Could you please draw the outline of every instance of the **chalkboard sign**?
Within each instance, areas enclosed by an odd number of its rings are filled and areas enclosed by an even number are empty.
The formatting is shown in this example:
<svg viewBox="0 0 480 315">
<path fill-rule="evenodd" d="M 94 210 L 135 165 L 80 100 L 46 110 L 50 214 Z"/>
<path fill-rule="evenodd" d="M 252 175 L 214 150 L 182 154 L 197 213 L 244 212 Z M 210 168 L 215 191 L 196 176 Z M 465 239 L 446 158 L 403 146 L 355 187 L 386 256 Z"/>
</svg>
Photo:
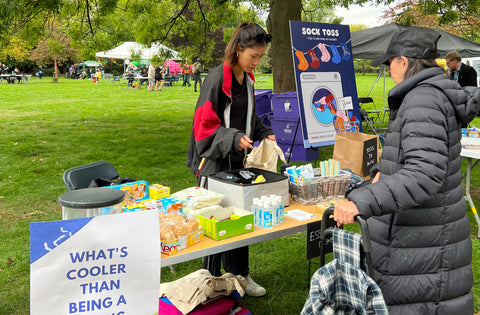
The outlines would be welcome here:
<svg viewBox="0 0 480 315">
<path fill-rule="evenodd" d="M 307 224 L 307 259 L 311 259 L 320 256 L 321 226 L 321 221 L 316 221 Z M 332 241 L 330 237 L 327 242 L 325 249 L 325 254 L 333 252 Z M 336 222 L 332 218 L 328 218 L 327 228 L 336 226 Z"/>
<path fill-rule="evenodd" d="M 363 163 L 363 175 L 364 177 L 368 176 L 373 165 L 378 162 L 377 151 L 378 153 L 377 147 L 378 147 L 377 143 L 378 137 L 377 137 L 364 141 Z"/>
</svg>

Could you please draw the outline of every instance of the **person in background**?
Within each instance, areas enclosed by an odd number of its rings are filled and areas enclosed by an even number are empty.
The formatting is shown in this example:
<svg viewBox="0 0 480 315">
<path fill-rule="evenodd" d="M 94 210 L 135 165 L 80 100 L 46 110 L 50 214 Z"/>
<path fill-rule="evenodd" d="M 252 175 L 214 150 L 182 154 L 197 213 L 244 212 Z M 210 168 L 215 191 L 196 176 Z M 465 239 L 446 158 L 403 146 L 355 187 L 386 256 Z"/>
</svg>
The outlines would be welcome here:
<svg viewBox="0 0 480 315">
<path fill-rule="evenodd" d="M 133 88 L 133 82 L 135 75 L 135 70 L 138 68 L 132 63 L 134 62 L 130 62 L 126 70 L 127 84 L 128 87 Z"/>
<path fill-rule="evenodd" d="M 139 80 L 139 89 L 145 82 L 148 86 L 149 83 L 148 76 L 148 69 L 144 66 L 142 66 L 140 76 L 143 78 Z"/>
<path fill-rule="evenodd" d="M 41 64 L 39 67 L 38 74 L 38 78 L 41 79 L 42 79 L 43 75 L 43 70 Z"/>
<path fill-rule="evenodd" d="M 164 73 L 165 71 L 163 67 L 161 66 L 157 66 L 155 69 L 155 79 L 156 83 L 155 88 L 156 91 L 162 91 L 162 90 L 164 83 Z M 159 85 L 160 83 L 160 87 Z"/>
<path fill-rule="evenodd" d="M 17 84 L 20 84 L 23 76 L 22 75 L 18 68 L 16 68 L 14 69 L 14 73 L 15 75 L 17 80 Z"/>
<path fill-rule="evenodd" d="M 148 89 L 149 91 L 153 91 L 154 86 L 156 78 L 155 77 L 155 65 L 151 63 L 150 64 L 148 68 Z"/>
<path fill-rule="evenodd" d="M 183 65 L 183 81 L 182 86 L 186 86 L 188 84 L 189 88 L 191 85 L 190 81 L 191 71 L 191 66 L 188 62 L 187 59 Z"/>
<path fill-rule="evenodd" d="M 455 80 L 462 86 L 478 86 L 477 75 L 476 70 L 472 67 L 460 61 L 462 60 L 460 54 L 456 51 L 452 51 L 447 53 L 445 57 L 447 67 L 450 71 L 450 75 L 451 79 Z"/>
<path fill-rule="evenodd" d="M 194 91 L 197 92 L 197 82 L 199 85 L 199 89 L 201 89 L 202 83 L 201 75 L 202 69 L 201 59 L 197 57 L 196 61 L 193 66 L 193 71 L 194 87 Z"/>
<path fill-rule="evenodd" d="M 194 175 L 201 187 L 205 176 L 219 172 L 243 168 L 243 160 L 248 151 L 253 148 L 252 143 L 267 138 L 275 141 L 275 136 L 271 128 L 264 125 L 261 119 L 255 114 L 254 81 L 253 71 L 266 51 L 267 45 L 271 40 L 271 35 L 266 33 L 262 27 L 252 22 L 243 22 L 238 26 L 226 48 L 224 62 L 211 71 L 205 80 L 198 99 L 194 115 L 194 122 L 188 147 L 187 160 L 186 164 Z M 266 294 L 266 289 L 255 283 L 250 275 L 249 264 L 249 250 L 246 246 L 203 258 L 203 268 L 208 269 L 213 276 L 220 276 L 222 261 L 225 271 L 245 277 L 247 284 L 245 291 L 249 296 L 262 296 Z"/>
<path fill-rule="evenodd" d="M 415 315 L 432 314 L 443 315 L 474 314 L 472 290 L 473 280 L 471 265 L 472 249 L 469 218 L 466 213 L 466 203 L 463 196 L 461 164 L 461 126 L 474 118 L 480 110 L 480 89 L 473 87 L 463 87 L 448 78 L 443 69 L 436 63 L 439 34 L 432 29 L 410 29 L 395 33 L 384 55 L 372 62 L 372 67 L 385 63 L 396 86 L 388 92 L 390 115 L 386 137 L 380 161 L 370 170 L 371 184 L 354 189 L 347 196 L 348 201 L 335 204 L 334 218 L 338 225 L 353 223 L 356 215 L 368 220 L 372 245 L 372 256 L 376 280 L 382 291 L 390 315 Z"/>
</svg>

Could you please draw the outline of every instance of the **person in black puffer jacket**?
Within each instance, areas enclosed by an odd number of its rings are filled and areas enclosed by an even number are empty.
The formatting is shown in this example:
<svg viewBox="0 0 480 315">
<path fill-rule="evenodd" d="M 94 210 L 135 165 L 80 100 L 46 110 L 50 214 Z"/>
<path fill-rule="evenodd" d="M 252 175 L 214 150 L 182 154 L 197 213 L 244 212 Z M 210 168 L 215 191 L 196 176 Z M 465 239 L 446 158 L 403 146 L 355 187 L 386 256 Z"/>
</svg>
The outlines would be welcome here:
<svg viewBox="0 0 480 315">
<path fill-rule="evenodd" d="M 371 171 L 372 184 L 355 189 L 346 197 L 350 200 L 335 205 L 334 218 L 339 225 L 353 223 L 356 214 L 369 221 L 372 244 L 372 256 L 377 282 L 381 289 L 391 315 L 402 314 L 417 315 L 473 314 L 473 279 L 471 266 L 472 252 L 469 221 L 463 196 L 461 165 L 461 126 L 470 123 L 480 110 L 480 89 L 472 87 L 462 87 L 447 76 L 442 68 L 435 63 L 437 42 L 440 36 L 435 30 L 414 27 L 394 34 L 385 55 L 372 62 L 373 66 L 384 64 L 389 65 L 389 72 L 396 86 L 389 91 L 388 98 L 390 116 L 384 147 L 380 161 Z"/>
</svg>

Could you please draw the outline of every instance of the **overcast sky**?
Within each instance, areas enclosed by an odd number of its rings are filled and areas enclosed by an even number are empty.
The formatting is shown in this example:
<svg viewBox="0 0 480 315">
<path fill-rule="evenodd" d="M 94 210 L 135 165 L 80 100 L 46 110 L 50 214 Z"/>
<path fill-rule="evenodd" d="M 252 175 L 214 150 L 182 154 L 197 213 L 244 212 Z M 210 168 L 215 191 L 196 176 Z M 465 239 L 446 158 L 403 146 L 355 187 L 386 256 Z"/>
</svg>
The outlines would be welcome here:
<svg viewBox="0 0 480 315">
<path fill-rule="evenodd" d="M 364 24 L 371 27 L 382 25 L 386 22 L 379 17 L 383 14 L 383 10 L 387 7 L 383 6 L 374 6 L 368 4 L 362 7 L 357 5 L 350 5 L 349 9 L 341 8 L 336 8 L 336 15 L 344 18 L 342 24 Z"/>
</svg>

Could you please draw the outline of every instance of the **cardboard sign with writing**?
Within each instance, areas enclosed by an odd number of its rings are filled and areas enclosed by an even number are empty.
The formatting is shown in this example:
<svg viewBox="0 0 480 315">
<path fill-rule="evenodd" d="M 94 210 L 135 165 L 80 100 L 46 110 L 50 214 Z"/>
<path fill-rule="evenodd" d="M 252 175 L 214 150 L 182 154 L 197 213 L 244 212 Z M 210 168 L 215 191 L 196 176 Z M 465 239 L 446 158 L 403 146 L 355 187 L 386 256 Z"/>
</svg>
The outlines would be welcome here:
<svg viewBox="0 0 480 315">
<path fill-rule="evenodd" d="M 333 159 L 339 161 L 341 168 L 348 168 L 354 173 L 362 176 L 367 177 L 372 166 L 378 162 L 378 156 L 379 158 L 378 149 L 379 143 L 377 135 L 354 132 L 347 132 L 345 133 L 339 133 L 336 135 L 333 155 Z"/>
<path fill-rule="evenodd" d="M 31 265 L 30 270 L 30 314 L 132 314 L 151 315 L 158 312 L 158 305 L 160 278 L 160 244 L 158 214 L 152 211 L 119 214 L 60 221 L 31 223 L 30 228 Z"/>
</svg>

